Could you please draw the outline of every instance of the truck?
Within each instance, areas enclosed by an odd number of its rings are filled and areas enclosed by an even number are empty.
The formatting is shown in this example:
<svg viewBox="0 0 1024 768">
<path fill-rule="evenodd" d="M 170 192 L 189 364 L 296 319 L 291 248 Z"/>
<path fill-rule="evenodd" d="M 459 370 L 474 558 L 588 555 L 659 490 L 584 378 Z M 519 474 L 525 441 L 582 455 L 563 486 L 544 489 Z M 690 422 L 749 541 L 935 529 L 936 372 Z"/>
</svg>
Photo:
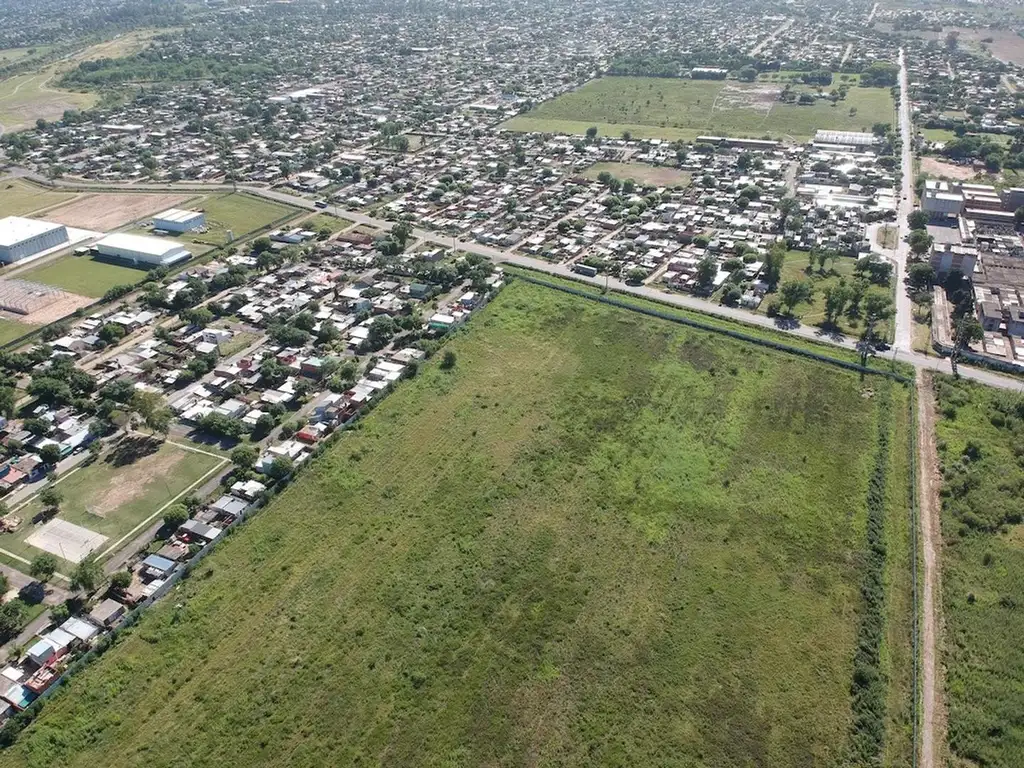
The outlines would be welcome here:
<svg viewBox="0 0 1024 768">
<path fill-rule="evenodd" d="M 572 269 L 577 273 L 583 275 L 590 277 L 595 277 L 598 273 L 597 268 L 586 264 L 575 264 Z"/>
</svg>

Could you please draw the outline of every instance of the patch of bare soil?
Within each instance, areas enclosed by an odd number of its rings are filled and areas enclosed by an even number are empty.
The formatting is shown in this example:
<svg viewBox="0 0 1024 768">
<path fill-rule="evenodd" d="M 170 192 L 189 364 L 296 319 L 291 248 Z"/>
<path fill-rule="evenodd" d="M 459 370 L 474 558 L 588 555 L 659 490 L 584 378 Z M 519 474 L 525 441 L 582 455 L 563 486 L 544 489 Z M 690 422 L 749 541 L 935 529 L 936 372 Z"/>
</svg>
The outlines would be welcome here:
<svg viewBox="0 0 1024 768">
<path fill-rule="evenodd" d="M 117 193 L 98 193 L 84 196 L 47 212 L 46 219 L 70 226 L 95 231 L 107 232 L 177 205 L 193 196 L 177 194 Z"/>
<path fill-rule="evenodd" d="M 129 502 L 144 495 L 151 484 L 170 472 L 183 458 L 183 454 L 178 451 L 173 452 L 158 453 L 147 456 L 124 468 L 114 475 L 109 486 L 89 508 L 91 513 L 104 517 Z"/>
<path fill-rule="evenodd" d="M 945 162 L 932 157 L 920 157 L 920 168 L 922 172 L 930 174 L 934 176 L 943 176 L 952 180 L 965 181 L 969 180 L 978 174 L 970 165 L 962 165 Z"/>
</svg>

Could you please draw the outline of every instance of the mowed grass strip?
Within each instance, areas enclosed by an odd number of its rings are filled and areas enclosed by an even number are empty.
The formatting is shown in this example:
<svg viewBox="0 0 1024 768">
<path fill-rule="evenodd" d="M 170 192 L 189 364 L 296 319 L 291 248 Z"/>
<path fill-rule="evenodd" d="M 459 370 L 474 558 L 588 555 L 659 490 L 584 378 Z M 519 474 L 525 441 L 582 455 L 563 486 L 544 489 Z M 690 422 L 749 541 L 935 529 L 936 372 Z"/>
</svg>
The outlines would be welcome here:
<svg viewBox="0 0 1024 768">
<path fill-rule="evenodd" d="M 53 697 L 39 718 L 0 759 L 0 766 L 129 766 L 167 764 L 256 766 L 393 765 L 837 765 L 847 751 L 855 631 L 859 620 L 866 491 L 879 433 L 878 403 L 856 375 L 516 281 L 449 343 L 458 360 L 451 372 L 427 364 L 212 556 L 99 660 Z M 906 398 L 902 387 L 871 380 L 871 387 L 891 387 L 893 409 Z"/>
<path fill-rule="evenodd" d="M 619 137 L 626 130 L 638 138 L 691 139 L 700 134 L 746 137 L 769 136 L 782 139 L 808 140 L 819 129 L 870 131 L 873 123 L 893 121 L 893 100 L 888 88 L 850 88 L 846 98 L 833 106 L 830 101 L 820 100 L 811 105 L 784 104 L 776 99 L 782 85 L 766 83 L 631 77 L 603 77 L 539 105 L 534 109 L 505 123 L 506 129 L 522 131 L 584 133 L 588 127 L 597 125 L 600 135 Z M 801 92 L 814 90 L 801 86 L 796 89 Z"/>
<path fill-rule="evenodd" d="M 74 197 L 74 193 L 63 193 L 50 190 L 18 180 L 0 181 L 0 217 L 23 215 L 51 206 L 68 201 Z"/>
<path fill-rule="evenodd" d="M 269 225 L 291 214 L 300 214 L 301 210 L 294 207 L 242 193 L 231 193 L 224 195 L 210 197 L 200 202 L 192 203 L 185 207 L 192 209 L 201 208 L 205 211 L 207 233 L 186 233 L 182 238 L 213 245 L 222 245 L 228 242 L 228 231 L 238 238 Z"/>
<path fill-rule="evenodd" d="M 89 255 L 69 255 L 31 270 L 18 274 L 16 278 L 46 284 L 80 295 L 97 298 L 102 297 L 107 290 L 116 285 L 134 285 L 146 277 L 147 270 L 101 260 Z"/>
</svg>

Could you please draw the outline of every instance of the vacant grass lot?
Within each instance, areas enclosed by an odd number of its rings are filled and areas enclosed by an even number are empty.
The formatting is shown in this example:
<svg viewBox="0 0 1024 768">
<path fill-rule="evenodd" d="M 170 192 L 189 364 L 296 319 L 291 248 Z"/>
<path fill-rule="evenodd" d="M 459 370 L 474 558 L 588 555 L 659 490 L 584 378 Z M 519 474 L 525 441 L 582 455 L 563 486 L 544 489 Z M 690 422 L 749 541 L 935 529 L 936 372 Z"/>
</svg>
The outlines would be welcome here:
<svg viewBox="0 0 1024 768">
<path fill-rule="evenodd" d="M 18 180 L 0 182 L 0 217 L 15 215 L 24 215 L 41 209 L 68 201 L 74 197 L 74 193 L 65 193 L 53 191 Z"/>
<path fill-rule="evenodd" d="M 0 345 L 14 340 L 28 333 L 33 330 L 38 326 L 4 318 L 0 318 Z"/>
<path fill-rule="evenodd" d="M 322 228 L 326 227 L 330 229 L 332 233 L 338 232 L 352 225 L 354 222 L 344 218 L 324 213 L 317 213 L 305 219 L 301 222 L 301 226 L 305 229 L 318 231 Z"/>
<path fill-rule="evenodd" d="M 201 207 L 206 213 L 207 233 L 188 233 L 180 237 L 185 239 L 216 246 L 228 243 L 227 232 L 231 231 L 236 239 L 264 227 L 290 214 L 299 214 L 299 210 L 283 204 L 266 200 L 242 193 L 230 193 L 223 195 L 210 197 L 189 207 Z"/>
<path fill-rule="evenodd" d="M 587 178 L 596 179 L 602 172 L 607 171 L 620 180 L 632 179 L 640 185 L 652 185 L 660 187 L 685 187 L 690 183 L 691 175 L 687 172 L 664 166 L 658 166 L 642 163 L 598 162 L 587 168 L 584 174 Z"/>
<path fill-rule="evenodd" d="M 1020 520 L 1024 506 L 1024 460 L 1021 449 L 1024 444 L 1024 402 L 1019 394 L 999 391 L 941 376 L 936 387 L 941 415 L 936 429 L 943 473 L 942 531 L 944 544 L 942 563 L 943 617 L 946 633 L 943 645 L 950 750 L 959 764 L 1007 768 L 1020 765 L 1024 749 L 1024 726 L 1019 715 L 1024 709 L 1024 611 L 1024 526 Z"/>
<path fill-rule="evenodd" d="M 54 286 L 76 294 L 98 298 L 102 297 L 107 290 L 116 285 L 132 285 L 145 278 L 147 270 L 100 260 L 88 255 L 79 256 L 68 255 L 50 263 L 17 275 L 19 279 L 30 280 Z"/>
<path fill-rule="evenodd" d="M 40 718 L 0 760 L 0 765 L 129 766 L 158 763 L 193 765 L 621 765 L 796 766 L 841 764 L 848 742 L 854 645 L 859 618 L 867 484 L 877 446 L 882 394 L 903 414 L 906 394 L 878 379 L 867 393 L 855 375 L 516 282 L 450 343 L 458 358 L 453 371 L 427 364 L 246 527 L 235 535 L 107 654 L 52 699 Z M 906 416 L 893 418 L 891 493 L 894 553 L 906 531 Z M 895 621 L 885 657 L 907 669 L 905 628 Z M 886 765 L 908 761 L 902 726 L 894 727 Z M 905 714 L 906 688 L 894 688 L 889 710 L 894 722 Z"/>
<path fill-rule="evenodd" d="M 584 133 L 588 127 L 597 125 L 600 135 L 616 137 L 628 130 L 637 138 L 691 139 L 701 134 L 747 137 L 769 136 L 803 141 L 811 138 L 818 129 L 869 131 L 874 122 L 893 122 L 893 101 L 888 89 L 852 87 L 846 99 L 835 106 L 825 100 L 804 106 L 780 103 L 776 97 L 782 85 L 681 79 L 628 77 L 606 77 L 590 82 L 578 89 L 541 104 L 532 111 L 504 123 L 507 129 L 522 131 Z"/>
<path fill-rule="evenodd" d="M 52 49 L 52 46 L 42 45 L 38 46 L 0 49 L 0 65 L 10 64 L 16 62 L 22 62 L 27 59 L 44 56 Z"/>
<path fill-rule="evenodd" d="M 56 484 L 65 497 L 57 517 L 107 536 L 104 549 L 113 545 L 175 497 L 222 463 L 224 460 L 139 436 L 132 439 L 126 439 L 106 451 L 101 459 L 68 475 Z M 15 514 L 23 520 L 22 526 L 14 533 L 0 535 L 0 547 L 29 560 L 40 552 L 23 541 L 38 528 L 31 520 L 44 509 L 38 499 L 16 509 Z M 75 565 L 62 560 L 60 571 L 70 573 Z"/>
</svg>

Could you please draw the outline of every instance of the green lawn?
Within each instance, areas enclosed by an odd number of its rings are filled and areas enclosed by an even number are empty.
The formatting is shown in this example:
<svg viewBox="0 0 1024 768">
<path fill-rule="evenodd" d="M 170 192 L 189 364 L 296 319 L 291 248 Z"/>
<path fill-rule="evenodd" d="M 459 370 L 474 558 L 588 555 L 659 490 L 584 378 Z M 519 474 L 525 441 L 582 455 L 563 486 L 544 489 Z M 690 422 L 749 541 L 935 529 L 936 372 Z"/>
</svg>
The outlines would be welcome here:
<svg viewBox="0 0 1024 768">
<path fill-rule="evenodd" d="M 22 323 L 15 320 L 11 320 L 4 318 L 0 318 L 0 345 L 14 340 L 30 332 L 39 326 L 37 325 Z"/>
<path fill-rule="evenodd" d="M 275 221 L 291 213 L 298 214 L 299 210 L 290 206 L 241 193 L 229 193 L 224 195 L 209 197 L 196 205 L 206 212 L 207 233 L 192 233 L 181 236 L 184 239 L 215 246 L 223 245 L 228 242 L 227 232 L 231 231 L 236 239 L 268 226 Z"/>
<path fill-rule="evenodd" d="M 884 380 L 870 380 L 871 397 L 857 375 L 519 282 L 510 286 L 449 343 L 458 361 L 451 372 L 426 364 L 251 522 L 229 539 L 111 650 L 52 698 L 38 720 L 0 758 L 0 766 L 126 766 L 157 761 L 201 766 L 448 765 L 836 765 L 846 756 L 850 738 L 854 647 L 861 623 L 868 480 L 878 454 L 889 477 L 886 513 L 894 616 L 881 653 L 892 672 L 884 765 L 907 765 L 907 652 L 905 557 L 908 430 L 905 389 Z M 888 453 L 880 452 L 879 430 L 891 435 Z"/>
<path fill-rule="evenodd" d="M 49 190 L 17 179 L 0 182 L 0 217 L 15 215 L 23 215 L 70 200 L 76 195 L 72 193 L 64 193 Z"/>
<path fill-rule="evenodd" d="M 0 49 L 0 65 L 4 65 L 16 62 L 22 62 L 27 59 L 41 57 L 47 54 L 52 48 L 52 46 L 44 45 L 36 45 L 38 46 Z"/>
<path fill-rule="evenodd" d="M 801 77 L 806 72 L 801 70 L 781 70 L 779 71 L 771 71 L 761 72 L 758 76 L 758 81 L 763 82 L 780 82 L 782 83 L 791 82 L 798 85 Z M 845 85 L 852 87 L 859 84 L 860 80 L 860 75 L 856 73 L 849 73 L 833 72 L 833 83 L 825 88 L 828 90 Z"/>
<path fill-rule="evenodd" d="M 142 280 L 147 270 L 99 260 L 89 255 L 80 256 L 68 255 L 56 261 L 17 275 L 19 279 L 30 280 L 54 286 L 76 294 L 98 298 L 102 297 L 107 290 L 115 285 L 134 284 Z"/>
<path fill-rule="evenodd" d="M 808 273 L 809 256 L 808 252 L 798 251 L 789 251 L 786 255 L 779 286 L 788 281 L 811 281 L 814 291 L 811 301 L 798 304 L 794 313 L 805 325 L 821 325 L 825 322 L 824 299 L 824 291 L 844 280 L 851 285 L 856 275 L 855 268 L 857 261 L 854 257 L 841 257 L 833 264 L 826 263 L 824 273 L 816 262 L 813 269 Z M 844 314 L 839 320 L 839 330 L 845 335 L 858 336 L 864 329 L 863 318 L 852 318 Z M 892 299 L 892 289 L 872 285 L 867 288 L 867 294 L 882 294 Z M 876 333 L 883 338 L 887 338 L 890 331 L 889 320 L 876 324 Z M 777 294 L 770 294 L 757 310 L 763 314 Z"/>
<path fill-rule="evenodd" d="M 110 547 L 154 514 L 164 505 L 220 464 L 223 460 L 165 443 L 160 444 L 152 453 L 153 443 L 143 435 L 107 449 L 99 461 L 67 474 L 57 485 L 64 497 L 58 517 L 107 536 L 104 548 Z M 23 520 L 22 526 L 13 533 L 0 535 L 0 547 L 29 560 L 40 552 L 24 541 L 36 528 L 31 519 L 44 509 L 37 499 L 21 507 L 14 506 L 15 514 Z M 67 574 L 74 568 L 73 564 L 61 561 L 61 570 Z"/>
<path fill-rule="evenodd" d="M 665 166 L 656 166 L 644 163 L 598 162 L 587 168 L 584 174 L 587 178 L 596 179 L 602 172 L 607 171 L 620 180 L 633 179 L 639 185 L 653 185 L 659 187 L 686 187 L 690 182 L 691 176 L 688 172 Z"/>
<path fill-rule="evenodd" d="M 940 414 L 936 430 L 943 475 L 942 536 L 942 601 L 945 632 L 940 663 L 945 667 L 949 747 L 958 764 L 1006 768 L 1019 766 L 1024 750 L 1024 725 L 1019 717 L 1024 708 L 1024 613 L 1024 530 L 1020 517 L 1024 506 L 1024 468 L 1021 450 L 1024 438 L 1024 408 L 1019 394 L 1004 392 L 941 376 L 936 384 Z"/>
<path fill-rule="evenodd" d="M 692 140 L 698 134 L 708 134 L 741 137 L 770 137 L 803 140 L 811 138 L 818 129 L 869 131 L 873 123 L 893 121 L 893 101 L 888 89 L 852 87 L 846 99 L 833 106 L 827 101 L 805 106 L 779 103 L 776 95 L 782 86 L 769 83 L 630 77 L 604 77 L 542 104 L 531 111 L 504 124 L 509 130 L 549 132 L 584 133 L 589 126 L 597 126 L 601 135 L 617 137 L 627 130 L 634 136 Z M 801 85 L 798 90 L 811 91 Z"/>
<path fill-rule="evenodd" d="M 306 229 L 317 231 L 324 227 L 330 229 L 332 234 L 351 226 L 354 222 L 344 218 L 324 213 L 317 213 L 307 218 L 301 222 L 301 226 Z"/>
</svg>

